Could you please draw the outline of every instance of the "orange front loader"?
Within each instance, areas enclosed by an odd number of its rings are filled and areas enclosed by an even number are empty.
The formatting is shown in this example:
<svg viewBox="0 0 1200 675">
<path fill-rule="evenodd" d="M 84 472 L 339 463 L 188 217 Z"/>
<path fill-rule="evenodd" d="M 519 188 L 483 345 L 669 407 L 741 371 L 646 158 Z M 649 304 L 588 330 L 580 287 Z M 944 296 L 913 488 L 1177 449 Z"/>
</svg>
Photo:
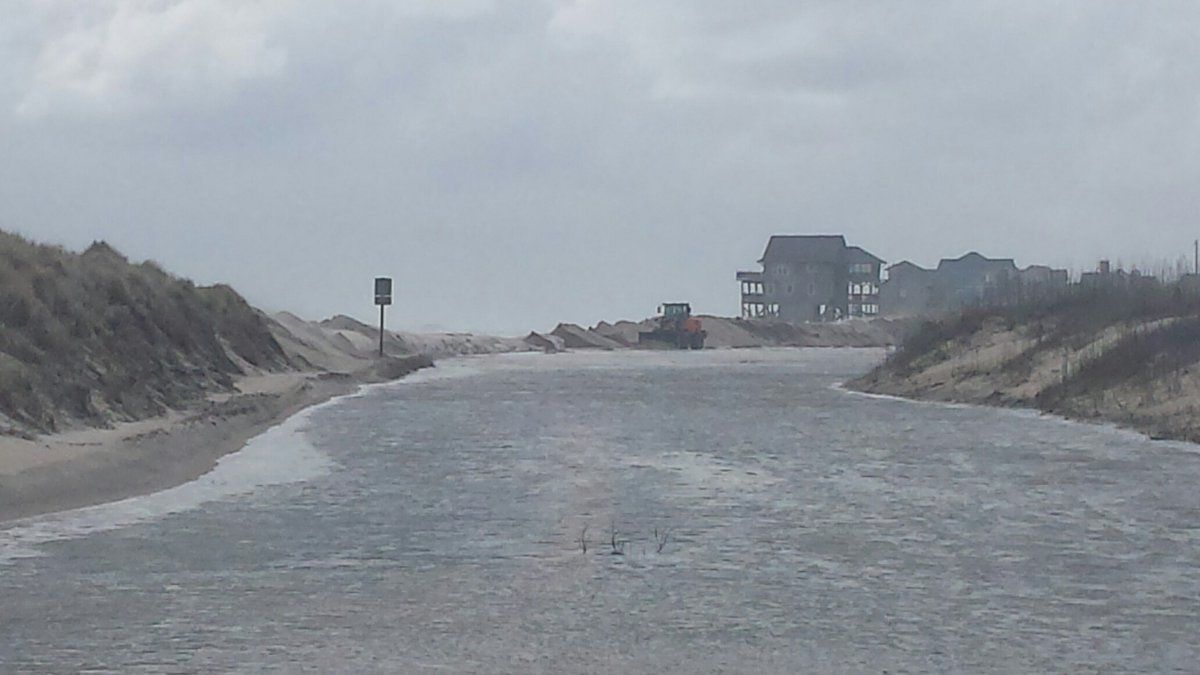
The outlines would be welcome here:
<svg viewBox="0 0 1200 675">
<path fill-rule="evenodd" d="M 703 349 L 706 335 L 700 319 L 692 316 L 690 303 L 664 303 L 660 309 L 660 315 L 657 319 L 658 324 L 652 331 L 639 332 L 639 345 L 650 346 L 672 346 L 679 349 Z"/>
</svg>

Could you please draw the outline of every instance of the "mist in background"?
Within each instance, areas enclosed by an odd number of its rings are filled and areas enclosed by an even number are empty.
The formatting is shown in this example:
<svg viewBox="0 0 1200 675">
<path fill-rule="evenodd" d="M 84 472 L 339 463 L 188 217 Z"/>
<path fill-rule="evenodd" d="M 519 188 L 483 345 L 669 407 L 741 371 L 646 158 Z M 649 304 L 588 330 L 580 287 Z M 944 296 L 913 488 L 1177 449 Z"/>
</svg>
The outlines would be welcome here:
<svg viewBox="0 0 1200 675">
<path fill-rule="evenodd" d="M 230 282 L 258 306 L 318 318 L 342 312 L 373 321 L 371 277 L 396 277 L 392 326 L 519 333 L 556 324 L 649 316 L 665 300 L 688 300 L 701 312 L 737 314 L 736 269 L 752 267 L 771 233 L 840 233 L 886 260 L 928 264 L 969 251 L 1082 270 L 1103 257 L 1145 267 L 1189 257 L 1200 225 L 1200 9 L 1194 3 L 1062 2 L 909 3 L 680 0 L 318 2 L 314 0 L 50 0 L 0 5 L 0 228 L 77 249 L 103 238 L 134 259 L 150 259 L 199 282 Z"/>
</svg>

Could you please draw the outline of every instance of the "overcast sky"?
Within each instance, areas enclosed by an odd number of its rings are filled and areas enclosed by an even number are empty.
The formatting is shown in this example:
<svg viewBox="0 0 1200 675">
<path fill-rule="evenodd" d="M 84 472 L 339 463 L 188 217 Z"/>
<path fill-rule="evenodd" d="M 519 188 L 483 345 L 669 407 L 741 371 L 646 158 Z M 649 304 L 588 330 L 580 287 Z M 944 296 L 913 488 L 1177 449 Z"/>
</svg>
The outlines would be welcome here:
<svg viewBox="0 0 1200 675">
<path fill-rule="evenodd" d="M 516 333 L 558 322 L 648 317 L 663 300 L 690 300 L 701 312 L 737 313 L 736 269 L 753 267 L 771 233 L 840 233 L 888 261 L 930 262 L 971 251 L 1081 269 L 1106 256 L 1129 262 L 1175 261 L 1200 233 L 1200 5 L 1193 2 L 882 2 L 767 0 L 396 0 L 0 0 L 0 227 L 77 249 L 104 238 L 135 259 L 149 258 L 199 282 L 229 281 L 258 305 L 317 318 L 340 312 L 371 319 L 371 276 L 388 273 L 397 279 L 397 324 Z"/>
</svg>

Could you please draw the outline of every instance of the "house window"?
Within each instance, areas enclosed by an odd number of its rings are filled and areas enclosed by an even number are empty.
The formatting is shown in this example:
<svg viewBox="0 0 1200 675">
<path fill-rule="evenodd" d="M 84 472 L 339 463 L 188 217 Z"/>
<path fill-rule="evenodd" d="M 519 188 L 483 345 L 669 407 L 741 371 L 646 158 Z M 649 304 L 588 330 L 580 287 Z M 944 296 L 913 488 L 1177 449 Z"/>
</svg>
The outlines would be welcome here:
<svg viewBox="0 0 1200 675">
<path fill-rule="evenodd" d="M 779 276 L 788 276 L 790 273 L 790 268 L 786 265 L 781 264 L 775 267 L 775 273 Z"/>
<path fill-rule="evenodd" d="M 857 263 L 849 266 L 849 272 L 852 274 L 871 274 L 873 271 L 873 264 L 869 263 Z"/>
<path fill-rule="evenodd" d="M 792 285 L 788 285 L 787 288 L 787 294 L 791 295 L 792 294 L 794 289 Z"/>
<path fill-rule="evenodd" d="M 814 283 L 810 282 L 808 285 L 808 296 L 812 296 L 816 294 L 816 287 Z"/>
</svg>

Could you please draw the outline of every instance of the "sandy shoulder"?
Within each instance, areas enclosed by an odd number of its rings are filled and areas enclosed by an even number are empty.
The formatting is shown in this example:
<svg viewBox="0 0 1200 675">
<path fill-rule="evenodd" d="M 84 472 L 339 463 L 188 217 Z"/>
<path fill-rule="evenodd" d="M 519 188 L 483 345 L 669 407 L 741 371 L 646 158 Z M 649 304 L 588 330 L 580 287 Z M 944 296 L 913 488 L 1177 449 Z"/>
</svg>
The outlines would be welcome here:
<svg viewBox="0 0 1200 675">
<path fill-rule="evenodd" d="M 171 411 L 160 417 L 119 424 L 110 429 L 84 429 L 43 436 L 31 441 L 15 437 L 0 437 L 0 476 L 12 475 L 35 468 L 83 458 L 90 454 L 121 451 L 132 439 L 167 432 L 183 424 L 187 417 L 203 409 L 199 407 L 188 411 Z M 269 373 L 238 378 L 235 384 L 238 391 L 211 395 L 207 401 L 213 403 L 226 402 L 236 397 L 249 394 L 265 394 L 285 396 L 292 392 L 300 391 L 314 375 L 305 373 Z"/>
<path fill-rule="evenodd" d="M 354 390 L 363 379 L 359 376 L 292 372 L 249 376 L 237 381 L 237 391 L 214 396 L 189 409 L 146 420 L 121 424 L 111 429 L 87 429 L 44 436 L 32 441 L 9 437 L 0 438 L 0 521 L 81 507 L 162 490 L 196 478 L 211 470 L 222 456 L 239 450 L 249 439 L 304 408 Z"/>
<path fill-rule="evenodd" d="M 122 424 L 110 429 L 88 429 L 43 436 L 33 441 L 10 437 L 0 438 L 0 476 L 11 475 L 34 468 L 78 459 L 94 453 L 108 452 L 118 449 L 132 438 L 165 430 L 180 423 L 185 413 L 172 410 L 167 416 Z"/>
</svg>

